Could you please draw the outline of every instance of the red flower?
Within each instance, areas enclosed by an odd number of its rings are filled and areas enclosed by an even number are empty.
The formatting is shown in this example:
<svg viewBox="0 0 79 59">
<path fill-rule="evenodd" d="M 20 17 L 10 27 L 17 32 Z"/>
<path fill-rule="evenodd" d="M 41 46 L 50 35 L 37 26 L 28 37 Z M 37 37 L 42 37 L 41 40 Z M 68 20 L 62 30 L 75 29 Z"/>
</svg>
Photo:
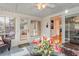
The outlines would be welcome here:
<svg viewBox="0 0 79 59">
<path fill-rule="evenodd" d="M 38 40 L 33 40 L 32 43 L 35 44 L 39 44 L 41 42 Z"/>
<path fill-rule="evenodd" d="M 54 46 L 54 51 L 58 53 L 60 53 L 62 49 L 57 45 Z"/>
<path fill-rule="evenodd" d="M 53 38 L 50 38 L 49 43 L 51 46 L 53 43 Z"/>
<path fill-rule="evenodd" d="M 47 37 L 46 36 L 42 36 L 41 39 L 42 40 L 47 40 Z"/>
</svg>

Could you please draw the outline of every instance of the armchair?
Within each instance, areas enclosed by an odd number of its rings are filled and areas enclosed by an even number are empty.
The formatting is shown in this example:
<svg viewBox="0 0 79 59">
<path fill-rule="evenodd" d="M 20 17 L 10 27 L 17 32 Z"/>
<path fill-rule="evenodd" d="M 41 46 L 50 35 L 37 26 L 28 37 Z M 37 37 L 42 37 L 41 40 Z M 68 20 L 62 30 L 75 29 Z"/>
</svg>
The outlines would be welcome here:
<svg viewBox="0 0 79 59">
<path fill-rule="evenodd" d="M 11 40 L 10 39 L 6 39 L 2 36 L 1 36 L 4 43 L 5 44 L 0 44 L 0 52 L 3 52 L 8 49 L 9 52 L 10 50 L 11 44 Z"/>
</svg>

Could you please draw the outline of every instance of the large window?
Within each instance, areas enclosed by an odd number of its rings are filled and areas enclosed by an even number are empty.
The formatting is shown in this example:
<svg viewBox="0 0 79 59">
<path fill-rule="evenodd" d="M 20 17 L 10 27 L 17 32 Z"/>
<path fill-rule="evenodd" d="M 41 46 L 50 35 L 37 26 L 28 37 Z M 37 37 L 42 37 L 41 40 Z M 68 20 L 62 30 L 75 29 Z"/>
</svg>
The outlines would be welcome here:
<svg viewBox="0 0 79 59">
<path fill-rule="evenodd" d="M 0 19 L 0 35 L 4 35 L 4 37 L 14 39 L 15 37 L 15 19 L 11 17 L 1 16 Z"/>
<path fill-rule="evenodd" d="M 32 20 L 31 23 L 31 35 L 32 37 L 36 36 L 40 36 L 41 34 L 41 25 L 40 21 L 38 21 Z"/>
<path fill-rule="evenodd" d="M 21 19 L 20 22 L 20 39 L 23 40 L 27 40 L 27 38 L 29 31 L 29 24 L 28 26 L 29 22 L 27 19 Z"/>
<path fill-rule="evenodd" d="M 70 17 L 66 17 L 65 22 L 65 41 L 67 42 L 71 41 L 69 42 L 78 43 L 79 45 L 79 16 L 74 16 Z"/>
</svg>

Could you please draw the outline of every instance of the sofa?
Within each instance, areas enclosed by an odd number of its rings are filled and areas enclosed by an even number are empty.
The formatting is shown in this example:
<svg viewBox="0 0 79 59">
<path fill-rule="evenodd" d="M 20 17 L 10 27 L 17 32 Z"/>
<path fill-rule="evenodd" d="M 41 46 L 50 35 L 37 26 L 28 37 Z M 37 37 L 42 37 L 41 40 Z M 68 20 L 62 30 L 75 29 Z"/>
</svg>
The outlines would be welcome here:
<svg viewBox="0 0 79 59">
<path fill-rule="evenodd" d="M 79 45 L 68 42 L 66 43 L 64 43 L 63 46 L 63 51 L 62 52 L 67 56 L 79 56 Z"/>
</svg>

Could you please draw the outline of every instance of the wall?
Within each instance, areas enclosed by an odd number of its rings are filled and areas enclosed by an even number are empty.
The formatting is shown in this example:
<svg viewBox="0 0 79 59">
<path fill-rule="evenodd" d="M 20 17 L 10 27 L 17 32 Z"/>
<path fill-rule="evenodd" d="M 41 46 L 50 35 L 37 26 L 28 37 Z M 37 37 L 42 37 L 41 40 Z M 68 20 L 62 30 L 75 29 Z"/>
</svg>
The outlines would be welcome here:
<svg viewBox="0 0 79 59">
<path fill-rule="evenodd" d="M 45 36 L 50 37 L 50 22 L 49 18 L 43 18 L 43 20 L 41 22 L 41 36 Z M 48 28 L 46 28 L 46 26 L 48 23 Z"/>
</svg>

